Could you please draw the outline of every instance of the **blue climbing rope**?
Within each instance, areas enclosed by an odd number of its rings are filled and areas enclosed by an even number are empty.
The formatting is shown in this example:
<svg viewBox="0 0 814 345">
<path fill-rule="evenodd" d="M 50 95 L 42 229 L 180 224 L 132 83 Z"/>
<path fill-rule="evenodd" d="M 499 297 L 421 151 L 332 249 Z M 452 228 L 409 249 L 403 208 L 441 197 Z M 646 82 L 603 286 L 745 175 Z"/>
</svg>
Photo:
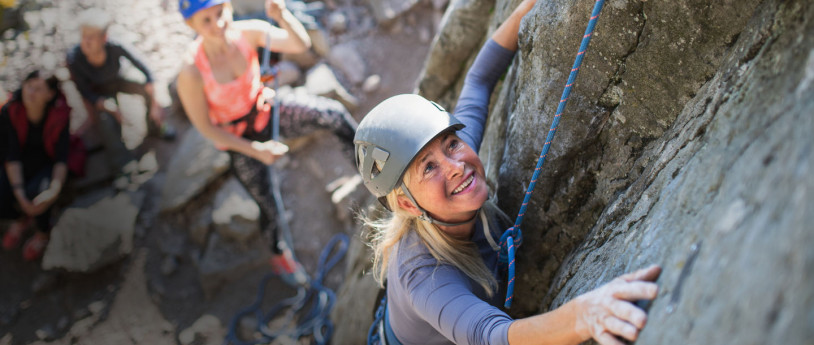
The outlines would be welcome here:
<svg viewBox="0 0 814 345">
<path fill-rule="evenodd" d="M 324 286 L 323 281 L 327 274 L 346 254 L 350 238 L 341 233 L 332 237 L 320 254 L 316 273 L 306 284 L 298 286 L 296 295 L 285 299 L 273 305 L 266 314 L 261 309 L 268 283 L 276 274 L 268 274 L 264 276 L 259 285 L 256 297 L 253 303 L 237 312 L 230 321 L 228 331 L 223 344 L 242 345 L 252 345 L 268 343 L 281 336 L 285 336 L 291 339 L 297 339 L 308 336 L 313 336 L 316 344 L 328 344 L 333 331 L 333 324 L 330 319 L 330 312 L 336 300 L 335 294 L 331 289 Z M 238 331 L 241 319 L 252 316 L 257 320 L 256 332 L 261 336 L 247 341 L 239 338 Z M 291 321 L 296 320 L 297 326 L 279 330 L 274 330 L 268 327 L 269 323 L 283 312 L 287 312 L 285 319 Z M 305 310 L 307 305 L 311 307 Z"/>
<path fill-rule="evenodd" d="M 520 229 L 530 199 L 549 149 L 565 107 L 593 33 L 600 12 L 604 4 L 604 0 L 596 0 L 588 25 L 583 36 L 581 44 L 561 97 L 560 101 L 533 174 L 514 225 L 501 235 L 501 251 L 500 255 L 501 263 L 508 265 L 508 279 L 507 294 L 504 307 L 509 308 L 512 304 L 515 279 L 515 252 L 522 242 L 522 233 Z"/>
<path fill-rule="evenodd" d="M 281 336 L 296 339 L 307 336 L 312 336 L 317 344 L 327 344 L 330 340 L 333 330 L 333 324 L 330 319 L 330 312 L 336 300 L 336 295 L 331 289 L 322 285 L 326 275 L 344 256 L 348 249 L 349 239 L 346 235 L 340 233 L 333 236 L 320 253 L 317 269 L 313 277 L 308 277 L 302 266 L 296 259 L 291 246 L 293 242 L 279 186 L 279 177 L 274 167 L 269 167 L 272 191 L 278 213 L 277 222 L 284 235 L 280 238 L 273 236 L 278 243 L 276 249 L 283 249 L 281 253 L 273 253 L 272 262 L 275 273 L 265 275 L 259 284 L 256 298 L 253 303 L 237 312 L 230 322 L 228 331 L 223 344 L 250 345 L 268 343 Z M 287 284 L 297 289 L 296 295 L 285 299 L 273 305 L 268 313 L 263 313 L 261 309 L 268 283 L 276 274 Z M 237 330 L 241 319 L 253 315 L 257 323 L 257 331 L 259 338 L 248 340 L 241 340 Z M 267 35 L 266 48 L 262 57 L 261 75 L 272 75 L 275 91 L 278 89 L 277 67 L 270 64 L 270 39 Z M 288 312 L 284 319 L 288 321 L 298 320 L 295 327 L 278 330 L 273 330 L 267 326 L 274 318 L 284 311 Z M 279 141 L 279 96 L 275 93 L 272 123 L 272 138 Z M 312 306 L 303 315 L 303 311 L 308 305 Z"/>
</svg>

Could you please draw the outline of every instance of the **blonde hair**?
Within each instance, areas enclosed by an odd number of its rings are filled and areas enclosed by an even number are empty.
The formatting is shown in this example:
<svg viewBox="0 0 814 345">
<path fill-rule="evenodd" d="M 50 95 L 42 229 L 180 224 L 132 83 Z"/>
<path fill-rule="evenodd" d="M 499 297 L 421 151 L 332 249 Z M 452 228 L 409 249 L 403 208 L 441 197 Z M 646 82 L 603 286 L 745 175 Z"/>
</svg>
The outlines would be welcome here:
<svg viewBox="0 0 814 345">
<path fill-rule="evenodd" d="M 471 241 L 460 240 L 445 233 L 432 223 L 422 220 L 399 207 L 397 197 L 405 194 L 400 186 L 386 196 L 387 204 L 392 211 L 391 216 L 373 220 L 369 217 L 362 217 L 362 221 L 372 231 L 369 235 L 369 245 L 373 250 L 373 277 L 382 287 L 387 275 L 388 264 L 395 245 L 413 229 L 434 258 L 438 260 L 438 264 L 449 264 L 458 269 L 482 287 L 489 297 L 493 296 L 497 289 L 497 282 L 495 278 L 483 262 L 475 245 Z M 408 181 L 408 173 L 403 178 Z"/>
</svg>

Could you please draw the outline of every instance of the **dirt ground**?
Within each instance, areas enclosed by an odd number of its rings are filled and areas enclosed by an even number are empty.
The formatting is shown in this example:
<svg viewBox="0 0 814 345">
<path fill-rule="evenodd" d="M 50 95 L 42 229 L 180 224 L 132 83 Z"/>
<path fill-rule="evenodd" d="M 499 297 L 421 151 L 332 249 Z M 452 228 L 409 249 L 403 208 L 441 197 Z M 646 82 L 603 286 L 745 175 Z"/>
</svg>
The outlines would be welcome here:
<svg viewBox="0 0 814 345">
<path fill-rule="evenodd" d="M 199 206 L 193 202 L 180 212 L 169 214 L 159 213 L 158 209 L 167 166 L 179 144 L 146 137 L 133 151 L 138 155 L 154 153 L 160 166 L 153 177 L 137 187 L 147 195 L 137 220 L 133 251 L 129 256 L 93 273 L 75 273 L 41 270 L 39 263 L 25 263 L 20 258 L 20 250 L 0 253 L 0 345 L 39 343 L 70 344 L 162 344 L 189 343 L 182 333 L 205 315 L 213 315 L 219 322 L 206 339 L 198 337 L 193 343 L 221 343 L 224 330 L 233 314 L 254 300 L 258 283 L 270 270 L 269 266 L 261 265 L 219 289 L 213 296 L 205 297 L 193 259 L 203 249 L 190 240 L 187 229 Z M 365 0 L 339 0 L 328 3 L 330 9 L 322 18 L 324 25 L 332 11 L 342 12 L 349 19 L 347 29 L 341 33 L 330 31 L 330 44 L 350 43 L 356 46 L 366 65 L 366 75 L 378 75 L 381 79 L 380 87 L 367 93 L 359 85 L 351 85 L 340 75 L 340 81 L 359 101 L 359 107 L 353 110 L 354 118 L 359 119 L 378 102 L 389 96 L 412 91 L 430 44 L 420 33 L 421 27 L 434 35 L 433 22 L 438 16 L 430 3 L 423 2 L 387 26 L 376 25 Z M 325 186 L 336 179 L 354 174 L 354 167 L 337 151 L 338 141 L 331 136 L 315 135 L 299 143 L 282 170 L 284 200 L 290 211 L 295 251 L 308 272 L 315 272 L 318 252 L 336 232 L 358 237 L 358 229 L 346 207 L 363 205 L 370 201 L 363 190 L 352 193 L 350 201 L 334 205 Z M 155 47 L 144 52 L 155 66 L 158 85 L 167 85 L 177 71 L 176 64 L 165 61 L 174 55 L 165 51 L 159 41 L 144 43 Z M 138 3 L 139 8 L 153 6 L 150 16 L 160 15 L 164 21 L 181 20 L 167 0 L 145 0 Z M 293 291 L 274 277 L 267 301 L 271 303 L 292 295 Z M 125 28 L 133 30 L 150 30 L 149 35 L 163 36 L 164 25 L 125 24 Z M 340 286 L 344 267 L 341 262 L 326 280 L 326 285 L 335 289 Z M 179 129 L 179 138 L 190 129 L 189 123 L 180 114 L 170 113 L 169 119 Z M 38 59 L 35 52 L 27 55 L 17 54 L 4 59 L 4 68 L 18 68 L 25 65 L 8 62 L 14 59 Z M 220 178 L 197 199 L 209 199 L 225 178 Z M 4 73 L 3 87 L 10 90 L 16 82 L 13 73 Z M 176 257 L 174 270 L 168 275 L 163 266 L 170 255 Z M 74 6 L 84 8 L 93 3 L 79 0 Z M 169 32 L 174 40 L 190 33 Z M 116 7 L 117 1 L 102 1 L 102 6 Z M 57 39 L 64 36 L 58 32 L 50 32 Z M 168 111 L 176 108 L 166 103 Z"/>
</svg>

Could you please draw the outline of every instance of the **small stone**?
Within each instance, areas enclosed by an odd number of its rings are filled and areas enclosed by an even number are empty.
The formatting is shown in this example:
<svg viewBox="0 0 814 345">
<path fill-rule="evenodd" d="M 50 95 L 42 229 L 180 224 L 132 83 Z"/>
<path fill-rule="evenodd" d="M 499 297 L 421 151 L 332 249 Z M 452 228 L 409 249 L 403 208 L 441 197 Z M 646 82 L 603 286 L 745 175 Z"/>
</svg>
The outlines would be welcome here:
<svg viewBox="0 0 814 345">
<path fill-rule="evenodd" d="M 51 340 L 55 339 L 55 333 L 56 333 L 52 325 L 47 325 L 35 331 L 35 334 L 39 340 Z"/>
<path fill-rule="evenodd" d="M 371 93 L 379 89 L 381 82 L 381 78 L 378 74 L 374 74 L 365 79 L 362 86 L 362 90 L 366 93 Z"/>
<path fill-rule="evenodd" d="M 54 75 L 61 81 L 65 81 L 70 79 L 70 70 L 66 67 L 62 67 L 55 70 Z"/>
<path fill-rule="evenodd" d="M 97 315 L 99 314 L 105 309 L 106 305 L 104 301 L 97 301 L 88 305 L 88 309 L 93 315 Z"/>
<path fill-rule="evenodd" d="M 337 33 L 344 33 L 347 29 L 348 21 L 346 17 L 343 13 L 337 11 L 330 14 L 328 18 L 328 26 L 332 32 Z"/>
<path fill-rule="evenodd" d="M 55 54 L 49 51 L 47 51 L 42 54 L 41 61 L 42 68 L 49 71 L 53 70 L 57 67 L 58 63 L 58 59 Z"/>
<path fill-rule="evenodd" d="M 189 345 L 195 343 L 199 343 L 203 344 L 210 343 L 215 339 L 222 339 L 225 332 L 222 328 L 220 321 L 214 316 L 208 314 L 203 316 L 193 323 L 193 325 L 179 333 L 179 342 L 183 345 Z"/>
</svg>

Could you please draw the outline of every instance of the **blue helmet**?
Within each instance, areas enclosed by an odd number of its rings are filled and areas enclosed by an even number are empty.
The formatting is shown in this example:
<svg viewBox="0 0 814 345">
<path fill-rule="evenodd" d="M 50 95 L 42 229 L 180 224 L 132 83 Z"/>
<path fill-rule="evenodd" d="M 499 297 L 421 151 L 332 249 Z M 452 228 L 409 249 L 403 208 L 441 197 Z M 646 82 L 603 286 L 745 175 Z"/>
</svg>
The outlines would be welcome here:
<svg viewBox="0 0 814 345">
<path fill-rule="evenodd" d="M 217 5 L 229 2 L 229 0 L 179 0 L 179 9 L 184 19 L 188 19 L 197 12 L 204 9 Z"/>
</svg>

